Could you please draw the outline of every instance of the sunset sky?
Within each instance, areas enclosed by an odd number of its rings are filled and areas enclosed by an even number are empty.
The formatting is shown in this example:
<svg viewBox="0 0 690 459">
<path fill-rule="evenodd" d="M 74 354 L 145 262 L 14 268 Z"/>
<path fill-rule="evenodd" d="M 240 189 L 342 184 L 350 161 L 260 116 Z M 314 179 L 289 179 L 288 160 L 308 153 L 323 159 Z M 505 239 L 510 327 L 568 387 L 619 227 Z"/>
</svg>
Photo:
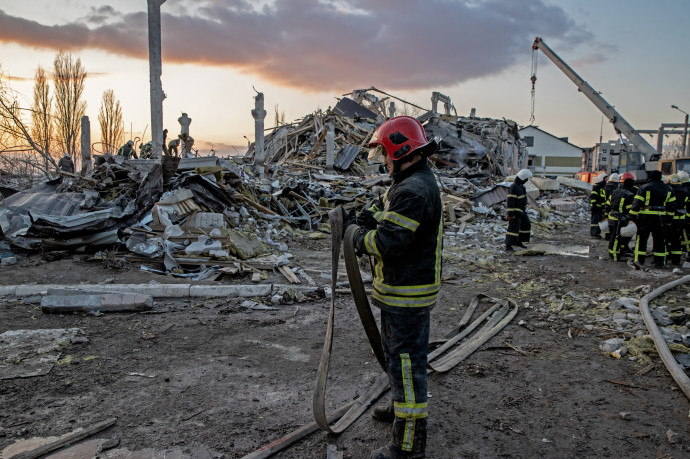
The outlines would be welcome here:
<svg viewBox="0 0 690 459">
<path fill-rule="evenodd" d="M 266 127 L 273 126 L 275 105 L 288 121 L 334 105 L 345 92 L 373 86 L 429 109 L 432 90 L 449 95 L 460 114 L 467 115 L 474 106 L 479 117 L 506 118 L 527 126 L 530 120 L 530 79 L 533 40 L 538 35 L 638 129 L 656 129 L 662 123 L 683 123 L 683 114 L 669 107 L 673 104 L 690 113 L 690 0 L 298 0 L 168 0 L 161 6 L 164 104 L 164 126 L 175 134 L 179 132 L 178 116 L 185 111 L 192 119 L 190 130 L 202 155 L 213 144 L 218 151 L 233 151 L 231 145 L 244 145 L 254 137 L 253 88 L 266 94 Z M 31 102 L 34 72 L 39 65 L 51 71 L 55 55 L 60 49 L 80 58 L 88 73 L 85 94 L 93 141 L 98 141 L 97 115 L 103 90 L 112 89 L 123 106 L 127 135 L 150 137 L 147 13 L 147 0 L 0 0 L 0 64 L 27 107 Z M 535 125 L 584 148 L 599 140 L 602 115 L 544 55 L 539 53 L 536 92 Z M 604 119 L 603 140 L 616 138 L 612 126 Z"/>
</svg>

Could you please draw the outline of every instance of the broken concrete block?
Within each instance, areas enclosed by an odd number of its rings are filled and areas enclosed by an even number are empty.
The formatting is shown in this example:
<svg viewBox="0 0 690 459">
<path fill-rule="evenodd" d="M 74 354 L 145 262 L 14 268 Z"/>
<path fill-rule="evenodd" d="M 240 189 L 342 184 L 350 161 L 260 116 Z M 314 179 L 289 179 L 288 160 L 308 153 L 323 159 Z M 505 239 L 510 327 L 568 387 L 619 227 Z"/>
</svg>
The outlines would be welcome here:
<svg viewBox="0 0 690 459">
<path fill-rule="evenodd" d="M 622 338 L 612 338 L 600 343 L 599 347 L 602 351 L 610 353 L 615 351 L 615 350 L 619 349 L 625 340 Z"/>
<path fill-rule="evenodd" d="M 225 226 L 224 216 L 220 213 L 204 212 L 197 212 L 189 222 L 184 226 L 189 227 L 207 229 L 217 228 L 221 228 Z"/>
<path fill-rule="evenodd" d="M 73 292 L 58 290 L 49 290 L 47 295 L 41 300 L 41 308 L 44 313 L 55 313 L 89 311 L 107 312 L 138 311 L 150 310 L 153 306 L 153 298 L 149 295 L 134 293 L 103 293 Z"/>
<path fill-rule="evenodd" d="M 528 180 L 535 185 L 539 190 L 544 191 L 560 191 L 560 185 L 558 181 L 554 179 L 551 179 L 539 177 L 532 177 Z"/>
<path fill-rule="evenodd" d="M 551 208 L 557 211 L 567 213 L 576 212 L 580 206 L 575 202 L 562 199 L 553 199 L 548 203 Z"/>
<path fill-rule="evenodd" d="M 221 242 L 208 237 L 204 235 L 199 236 L 197 241 L 193 242 L 185 248 L 186 255 L 192 255 L 209 254 L 211 250 L 216 251 L 222 250 L 222 246 Z"/>
<path fill-rule="evenodd" d="M 6 266 L 13 265 L 17 263 L 17 258 L 13 256 L 9 256 L 11 257 L 6 257 L 1 259 L 0 261 L 0 265 L 2 266 Z"/>
<path fill-rule="evenodd" d="M 592 189 L 592 185 L 586 182 L 576 179 L 563 176 L 558 176 L 557 181 L 561 184 L 570 188 L 572 188 L 588 193 L 590 193 Z"/>
<path fill-rule="evenodd" d="M 608 309 L 613 310 L 624 309 L 636 311 L 640 309 L 634 304 L 638 301 L 633 298 L 625 297 L 621 297 L 612 302 L 608 305 Z"/>
<path fill-rule="evenodd" d="M 229 249 L 231 254 L 242 260 L 247 260 L 258 256 L 266 252 L 266 245 L 258 239 L 257 236 L 252 233 L 235 230 L 229 230 L 227 232 Z"/>
<path fill-rule="evenodd" d="M 540 194 L 540 191 L 538 187 L 533 184 L 529 181 L 524 184 L 526 191 L 527 196 L 531 197 L 534 200 L 538 199 Z"/>
</svg>

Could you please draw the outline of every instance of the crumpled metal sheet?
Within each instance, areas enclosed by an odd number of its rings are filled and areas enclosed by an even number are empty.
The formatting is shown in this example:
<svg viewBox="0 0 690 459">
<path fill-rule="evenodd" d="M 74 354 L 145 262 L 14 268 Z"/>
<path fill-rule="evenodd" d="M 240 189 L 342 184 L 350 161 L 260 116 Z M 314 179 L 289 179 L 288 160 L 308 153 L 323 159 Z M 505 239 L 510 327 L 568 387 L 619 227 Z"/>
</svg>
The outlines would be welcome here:
<svg viewBox="0 0 690 459">
<path fill-rule="evenodd" d="M 361 150 L 359 146 L 355 145 L 346 145 L 338 154 L 337 158 L 334 164 L 335 169 L 345 170 L 349 169 L 352 163 Z"/>
<path fill-rule="evenodd" d="M 366 118 L 375 120 L 377 118 L 377 114 L 359 104 L 351 99 L 344 97 L 342 97 L 333 109 L 334 113 L 355 119 L 362 118 Z"/>
<path fill-rule="evenodd" d="M 474 202 L 474 203 L 489 208 L 497 204 L 504 202 L 507 198 L 509 187 L 502 185 L 497 185 L 490 189 L 477 193 L 469 198 Z"/>
<path fill-rule="evenodd" d="M 75 192 L 57 193 L 56 190 L 57 186 L 49 184 L 42 184 L 30 190 L 16 193 L 6 198 L 2 201 L 2 206 L 11 211 L 14 215 L 35 214 L 57 216 L 65 216 L 74 215 L 84 211 L 80 208 L 80 204 L 84 198 L 83 194 Z"/>
</svg>

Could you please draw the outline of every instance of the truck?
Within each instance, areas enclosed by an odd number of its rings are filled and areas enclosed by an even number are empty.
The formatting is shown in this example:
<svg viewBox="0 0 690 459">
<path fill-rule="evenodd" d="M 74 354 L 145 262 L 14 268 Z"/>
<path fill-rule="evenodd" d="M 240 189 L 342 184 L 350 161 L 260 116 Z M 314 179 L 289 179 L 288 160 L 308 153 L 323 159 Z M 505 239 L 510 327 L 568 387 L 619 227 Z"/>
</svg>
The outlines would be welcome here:
<svg viewBox="0 0 690 459">
<path fill-rule="evenodd" d="M 646 141 L 618 111 L 601 96 L 600 92 L 596 90 L 583 79 L 544 42 L 542 38 L 536 37 L 532 46 L 533 53 L 540 49 L 577 87 L 607 118 L 614 128 L 617 134 L 625 136 L 633 146 L 632 151 L 624 151 L 616 156 L 612 156 L 607 168 L 607 174 L 614 172 L 622 173 L 627 172 L 633 173 L 638 181 L 646 181 L 648 172 L 659 168 L 660 153 Z M 533 73 L 531 79 L 533 87 L 537 76 Z"/>
</svg>

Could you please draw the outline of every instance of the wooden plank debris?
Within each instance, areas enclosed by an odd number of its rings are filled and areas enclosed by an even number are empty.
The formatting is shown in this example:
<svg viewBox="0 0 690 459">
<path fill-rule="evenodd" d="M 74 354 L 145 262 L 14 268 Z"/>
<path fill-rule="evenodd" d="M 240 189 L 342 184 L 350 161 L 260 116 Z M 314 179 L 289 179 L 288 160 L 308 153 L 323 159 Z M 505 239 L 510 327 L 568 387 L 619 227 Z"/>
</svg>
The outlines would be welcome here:
<svg viewBox="0 0 690 459">
<path fill-rule="evenodd" d="M 116 423 L 116 418 L 111 418 L 84 428 L 79 428 L 71 432 L 58 437 L 50 437 L 50 442 L 36 446 L 35 442 L 31 442 L 26 440 L 19 442 L 4 449 L 0 455 L 4 457 L 15 459 L 33 459 L 47 454 L 58 449 L 81 440 L 104 430 L 110 427 Z"/>
</svg>

